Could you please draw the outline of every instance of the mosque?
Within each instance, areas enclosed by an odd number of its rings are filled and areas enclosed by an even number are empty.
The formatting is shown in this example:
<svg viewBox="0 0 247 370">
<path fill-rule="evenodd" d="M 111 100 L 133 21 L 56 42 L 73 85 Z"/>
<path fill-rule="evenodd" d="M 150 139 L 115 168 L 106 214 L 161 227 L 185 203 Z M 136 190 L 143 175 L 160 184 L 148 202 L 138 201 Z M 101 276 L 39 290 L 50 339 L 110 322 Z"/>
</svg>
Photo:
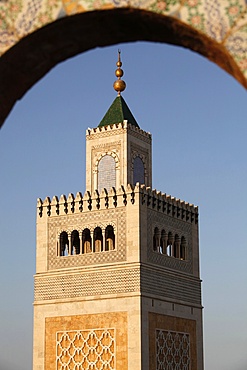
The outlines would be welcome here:
<svg viewBox="0 0 247 370">
<path fill-rule="evenodd" d="M 33 370 L 203 370 L 203 347 L 201 285 L 199 263 L 198 207 L 152 188 L 152 134 L 141 129 L 121 94 L 125 88 L 121 59 L 119 51 L 114 87 L 117 96 L 98 126 L 86 131 L 86 192 L 37 200 L 37 231 L 34 317 Z"/>
</svg>

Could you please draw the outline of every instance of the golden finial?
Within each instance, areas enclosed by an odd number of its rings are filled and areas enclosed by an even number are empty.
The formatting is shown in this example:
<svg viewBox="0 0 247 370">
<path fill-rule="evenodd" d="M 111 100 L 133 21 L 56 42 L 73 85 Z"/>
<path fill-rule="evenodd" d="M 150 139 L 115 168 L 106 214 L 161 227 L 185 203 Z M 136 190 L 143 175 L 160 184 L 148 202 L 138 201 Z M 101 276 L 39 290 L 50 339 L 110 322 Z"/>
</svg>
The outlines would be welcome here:
<svg viewBox="0 0 247 370">
<path fill-rule="evenodd" d="M 118 50 L 118 60 L 116 64 L 118 68 L 116 69 L 115 74 L 118 79 L 114 82 L 113 86 L 116 92 L 117 91 L 119 96 L 120 94 L 121 96 L 121 92 L 125 90 L 126 86 L 126 83 L 120 78 L 122 77 L 124 73 L 122 69 L 120 68 L 122 65 L 121 59 L 120 56 L 121 52 L 122 51 Z"/>
</svg>

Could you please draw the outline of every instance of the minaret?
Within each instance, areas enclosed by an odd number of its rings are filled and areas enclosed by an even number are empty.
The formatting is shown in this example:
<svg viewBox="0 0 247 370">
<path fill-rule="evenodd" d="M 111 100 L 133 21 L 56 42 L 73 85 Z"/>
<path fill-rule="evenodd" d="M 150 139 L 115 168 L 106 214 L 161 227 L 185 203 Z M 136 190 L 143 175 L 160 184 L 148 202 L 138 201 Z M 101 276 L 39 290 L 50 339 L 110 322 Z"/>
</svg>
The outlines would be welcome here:
<svg viewBox="0 0 247 370">
<path fill-rule="evenodd" d="M 203 370 L 201 283 L 199 269 L 198 207 L 156 190 L 152 190 L 151 134 L 141 130 L 121 94 L 126 86 L 123 80 L 122 64 L 119 51 L 114 88 L 118 94 L 100 124 L 86 132 L 86 192 L 38 200 L 37 217 L 36 272 L 35 277 L 33 370 L 164 370 L 168 369 Z"/>
<path fill-rule="evenodd" d="M 118 79 L 114 82 L 113 87 L 118 94 L 112 104 L 99 124 L 97 128 L 87 130 L 86 139 L 86 161 L 87 165 L 86 178 L 86 188 L 92 192 L 97 189 L 100 193 L 104 187 L 107 191 L 113 187 L 117 189 L 122 185 L 127 186 L 129 183 L 134 185 L 138 182 L 147 186 L 152 186 L 152 163 L 151 134 L 140 129 L 138 124 L 121 94 L 126 89 L 126 84 L 121 78 L 125 72 L 120 68 L 122 64 L 119 50 L 118 55 L 117 67 L 115 74 Z"/>
</svg>

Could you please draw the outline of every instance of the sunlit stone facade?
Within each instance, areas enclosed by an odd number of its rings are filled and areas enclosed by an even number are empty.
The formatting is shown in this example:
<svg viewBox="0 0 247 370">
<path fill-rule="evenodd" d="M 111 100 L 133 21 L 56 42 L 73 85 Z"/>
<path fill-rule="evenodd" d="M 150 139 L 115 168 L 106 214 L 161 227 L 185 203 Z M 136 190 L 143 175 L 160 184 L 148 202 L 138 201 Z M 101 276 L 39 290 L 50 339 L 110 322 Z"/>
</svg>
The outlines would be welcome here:
<svg viewBox="0 0 247 370">
<path fill-rule="evenodd" d="M 34 370 L 77 370 L 81 369 L 138 370 L 163 370 L 168 369 L 203 370 L 201 284 L 199 273 L 198 207 L 152 189 L 151 134 L 141 130 L 137 124 L 131 124 L 124 118 L 122 122 L 100 126 L 86 131 L 86 191 L 83 195 L 79 192 L 75 195 L 39 199 L 37 206 L 37 242 L 34 311 Z"/>
</svg>

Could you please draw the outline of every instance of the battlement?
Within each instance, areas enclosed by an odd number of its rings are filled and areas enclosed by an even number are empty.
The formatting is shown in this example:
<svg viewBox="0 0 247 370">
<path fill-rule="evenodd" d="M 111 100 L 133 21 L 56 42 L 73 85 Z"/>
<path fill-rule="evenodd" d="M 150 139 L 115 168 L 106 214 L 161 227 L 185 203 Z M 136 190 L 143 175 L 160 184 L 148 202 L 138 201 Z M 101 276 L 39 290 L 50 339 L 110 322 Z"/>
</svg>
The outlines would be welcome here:
<svg viewBox="0 0 247 370">
<path fill-rule="evenodd" d="M 141 200 L 141 204 L 160 212 L 165 213 L 170 216 L 174 218 L 180 219 L 187 222 L 194 223 L 198 224 L 198 207 L 190 203 L 184 201 L 172 196 L 161 192 L 154 189 L 153 190 L 149 187 L 144 186 L 146 185 L 141 185 L 140 188 Z"/>
<path fill-rule="evenodd" d="M 105 126 L 101 126 L 94 128 L 88 128 L 86 131 L 86 140 L 90 140 L 92 136 L 100 134 L 104 132 L 110 132 L 112 133 L 117 130 L 122 129 L 128 130 L 134 133 L 137 133 L 151 140 L 151 134 L 131 124 L 126 120 L 125 120 L 121 123 L 117 123 L 110 125 Z"/>
<path fill-rule="evenodd" d="M 39 197 L 37 203 L 38 218 L 45 216 L 57 216 L 106 209 L 113 209 L 119 207 L 124 207 L 128 205 L 134 205 L 138 201 L 141 206 L 144 207 L 150 208 L 174 218 L 182 220 L 186 222 L 198 224 L 198 207 L 186 202 L 156 190 L 137 183 L 135 187 L 130 184 L 129 183 L 126 189 L 122 185 L 117 191 L 114 187 L 108 192 L 104 188 L 100 194 L 96 189 L 92 194 L 87 190 L 83 197 L 81 192 L 79 192 L 74 196 L 71 192 L 67 197 L 62 194 L 59 200 L 57 196 L 53 196 L 52 200 L 47 196 L 43 202 Z"/>
</svg>

